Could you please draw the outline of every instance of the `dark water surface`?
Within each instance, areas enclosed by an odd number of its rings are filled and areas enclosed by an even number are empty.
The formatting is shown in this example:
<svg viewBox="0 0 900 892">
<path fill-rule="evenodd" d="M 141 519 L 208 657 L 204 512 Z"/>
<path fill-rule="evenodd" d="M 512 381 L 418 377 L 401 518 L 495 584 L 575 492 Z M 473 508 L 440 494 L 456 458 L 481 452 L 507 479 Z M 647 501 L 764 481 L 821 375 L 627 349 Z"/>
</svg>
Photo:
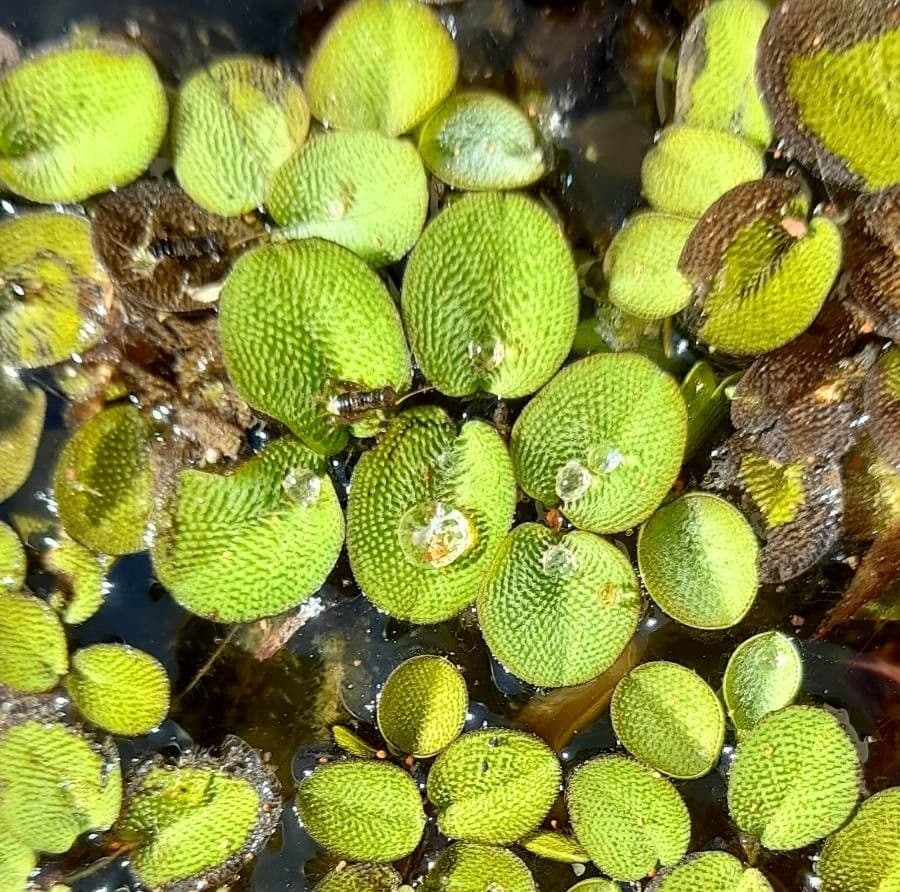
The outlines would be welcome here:
<svg viewBox="0 0 900 892">
<path fill-rule="evenodd" d="M 324 754 L 334 752 L 327 729 L 336 722 L 354 722 L 362 736 L 378 742 L 371 724 L 378 687 L 401 660 L 422 650 L 445 653 L 464 669 L 472 701 L 469 727 L 504 724 L 530 727 L 560 746 L 567 766 L 616 746 L 604 704 L 615 679 L 604 678 L 578 689 L 544 695 L 515 682 L 490 660 L 471 615 L 434 627 L 414 627 L 387 619 L 355 592 L 347 563 L 343 559 L 310 607 L 308 621 L 278 656 L 261 663 L 231 642 L 221 648 L 227 629 L 186 615 L 152 577 L 147 556 L 120 559 L 112 575 L 112 591 L 100 614 L 72 631 L 73 645 L 124 640 L 157 656 L 169 670 L 176 699 L 170 719 L 151 738 L 121 744 L 124 759 L 156 748 L 175 753 L 189 745 L 215 746 L 230 732 L 269 752 L 287 789 Z M 540 189 L 559 209 L 575 247 L 585 253 L 602 251 L 615 229 L 638 203 L 640 162 L 670 101 L 669 88 L 658 80 L 658 60 L 678 36 L 686 9 L 681 4 L 618 0 L 540 6 L 519 0 L 468 0 L 439 8 L 462 52 L 462 80 L 496 87 L 533 108 L 557 152 L 557 169 Z M 900 646 L 889 631 L 855 624 L 823 643 L 807 639 L 853 574 L 839 554 L 787 587 L 764 587 L 750 616 L 726 633 L 702 633 L 678 626 L 651 607 L 623 659 L 668 658 L 688 665 L 718 689 L 727 658 L 738 642 L 763 629 L 777 628 L 800 637 L 806 672 L 802 698 L 841 710 L 856 729 L 867 752 L 866 783 L 871 793 L 900 782 Z M 172 81 L 218 53 L 239 50 L 275 55 L 301 67 L 318 32 L 336 4 L 285 0 L 160 2 L 140 8 L 101 0 L 0 0 L 0 25 L 26 44 L 59 36 L 75 21 L 125 27 L 142 37 Z M 330 865 L 300 827 L 289 804 L 279 833 L 236 889 L 302 891 Z M 719 770 L 700 780 L 678 783 L 695 820 L 691 850 L 716 847 L 747 857 L 727 816 L 724 776 L 732 743 L 729 739 Z M 47 478 L 62 437 L 59 403 L 52 396 L 47 431 L 33 478 L 0 512 L 47 510 Z M 810 876 L 815 847 L 789 855 L 761 854 L 758 863 L 778 890 L 814 890 Z M 575 870 L 525 855 L 544 892 L 562 892 L 578 879 Z M 114 864 L 75 884 L 83 892 L 129 888 L 121 867 Z M 702 457 L 685 471 L 684 484 L 695 485 L 706 468 Z M 339 456 L 335 469 L 339 490 L 353 460 Z M 409 881 L 425 868 L 435 846 L 409 867 Z M 477 400 L 463 409 L 482 415 L 493 407 Z M 80 855 L 85 863 L 95 853 L 88 844 Z M 633 552 L 633 536 L 618 538 Z M 194 683 L 205 664 L 218 653 L 208 670 Z"/>
</svg>

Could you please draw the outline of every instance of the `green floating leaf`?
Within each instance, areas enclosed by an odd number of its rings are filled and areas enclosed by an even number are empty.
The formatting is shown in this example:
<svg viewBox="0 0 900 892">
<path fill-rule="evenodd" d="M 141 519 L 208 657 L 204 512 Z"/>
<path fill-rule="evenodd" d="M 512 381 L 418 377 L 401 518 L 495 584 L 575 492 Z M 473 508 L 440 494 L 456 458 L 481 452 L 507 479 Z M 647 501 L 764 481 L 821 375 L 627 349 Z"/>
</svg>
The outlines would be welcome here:
<svg viewBox="0 0 900 892">
<path fill-rule="evenodd" d="M 715 693 L 697 674 L 683 666 L 665 661 L 656 661 L 639 665 L 621 680 L 613 693 L 610 710 L 613 727 L 617 737 L 632 755 L 656 769 L 675 778 L 695 778 L 707 774 L 717 762 L 724 742 L 725 722 L 724 711 Z"/>
<path fill-rule="evenodd" d="M 276 236 L 293 239 L 318 237 L 344 246 L 376 267 L 400 260 L 415 243 L 425 222 L 428 206 L 428 184 L 422 162 L 414 146 L 408 141 L 389 138 L 377 132 L 327 132 L 311 140 L 282 166 L 272 180 L 266 201 L 269 212 L 282 229 Z"/>
<path fill-rule="evenodd" d="M 642 527 L 638 540 L 638 564 L 642 579 L 650 595 L 663 611 L 679 622 L 692 628 L 722 629 L 734 626 L 747 614 L 756 597 L 758 586 L 758 544 L 754 532 L 741 512 L 719 497 L 701 492 L 691 492 L 661 507 Z"/>
<path fill-rule="evenodd" d="M 739 744 L 729 777 L 728 802 L 731 817 L 741 830 L 756 837 L 765 848 L 778 851 L 801 848 L 839 828 L 851 814 L 860 794 L 860 764 L 855 746 L 837 720 L 822 708 L 790 706 L 763 717 Z"/>
<path fill-rule="evenodd" d="M 826 8 L 817 0 L 794 0 L 786 6 L 776 6 L 762 35 L 757 60 L 757 77 L 786 156 L 797 159 L 828 181 L 854 189 L 877 191 L 900 182 L 900 158 L 895 148 L 900 119 L 893 88 L 900 76 L 900 32 L 894 3 L 863 0 L 831 0 Z"/>
<path fill-rule="evenodd" d="M 900 346 L 893 345 L 883 353 L 867 378 L 864 393 L 864 410 L 867 417 L 867 430 L 879 455 L 896 470 L 900 472 Z"/>
<path fill-rule="evenodd" d="M 305 140 L 309 127 L 309 111 L 302 89 L 284 68 L 257 56 L 239 56 L 224 59 L 192 75 L 180 89 L 173 114 L 171 139 L 175 174 L 187 194 L 202 207 L 213 213 L 234 216 L 247 213 L 263 203 L 272 176 Z"/>
<path fill-rule="evenodd" d="M 12 890 L 18 890 L 27 889 L 28 878 L 37 865 L 37 855 L 30 847 L 21 843 L 0 817 L 0 888 Z"/>
<path fill-rule="evenodd" d="M 351 860 L 382 862 L 394 861 L 409 855 L 419 843 L 426 821 L 418 786 L 409 774 L 394 765 L 379 761 L 348 760 L 330 763 L 318 768 L 300 782 L 296 800 L 297 810 L 301 821 L 313 839 L 333 854 Z"/>
<path fill-rule="evenodd" d="M 501 729 L 487 729 L 464 734 L 439 756 L 430 770 L 427 781 L 427 796 L 437 809 L 438 827 L 443 834 L 451 838 L 486 843 L 504 844 L 514 842 L 537 827 L 544 819 L 557 796 L 561 777 L 561 769 L 554 753 L 542 740 L 528 733 Z"/>
<path fill-rule="evenodd" d="M 328 454 L 342 450 L 348 440 L 348 426 L 333 407 L 342 394 L 388 388 L 400 393 L 410 385 L 411 369 L 400 318 L 390 293 L 365 262 L 345 249 L 317 238 L 290 243 L 269 245 L 249 252 L 237 260 L 220 298 L 220 334 L 226 367 L 237 391 L 254 407 L 282 421 L 314 450 Z M 359 436 L 371 436 L 378 428 L 378 418 L 352 428 Z"/>
<path fill-rule="evenodd" d="M 390 866 L 377 864 L 357 864 L 353 865 L 340 865 L 330 872 L 314 887 L 313 892 L 397 892 L 402 880 L 400 874 Z"/>
<path fill-rule="evenodd" d="M 31 200 L 46 203 L 74 203 L 134 180 L 150 165 L 165 135 L 168 116 L 167 95 L 151 60 L 136 44 L 108 38 L 92 38 L 79 35 L 67 42 L 50 47 L 23 60 L 0 77 L 0 179 L 10 190 Z"/>
<path fill-rule="evenodd" d="M 736 185 L 762 177 L 765 169 L 763 156 L 759 149 L 735 135 L 720 130 L 675 124 L 664 129 L 653 148 L 645 155 L 641 173 L 643 193 L 655 210 L 686 217 L 698 218 L 721 196 Z"/>
<path fill-rule="evenodd" d="M 577 526 L 598 533 L 623 531 L 647 518 L 660 503 L 676 479 L 682 460 L 686 436 L 686 410 L 676 382 L 652 362 L 639 354 L 593 354 L 563 369 L 522 411 L 512 431 L 511 450 L 518 483 L 531 496 L 547 506 L 560 505 L 564 515 Z"/>
<path fill-rule="evenodd" d="M 130 646 L 117 644 L 97 644 L 77 650 L 72 657 L 70 672 L 66 679 L 66 687 L 75 706 L 86 720 L 108 732 L 121 736 L 136 736 L 148 733 L 162 722 L 168 712 L 170 697 L 170 683 L 164 667 L 152 656 Z"/>
<path fill-rule="evenodd" d="M 517 496 L 509 454 L 497 430 L 482 421 L 468 421 L 458 428 L 442 410 L 428 407 L 407 411 L 396 417 L 379 443 L 361 457 L 353 473 L 347 511 L 348 552 L 356 582 L 374 604 L 394 617 L 422 623 L 435 623 L 451 617 L 473 602 L 512 519 Z"/>
<path fill-rule="evenodd" d="M 65 624 L 79 624 L 85 622 L 99 610 L 109 589 L 107 576 L 116 560 L 104 554 L 97 554 L 69 537 L 61 530 L 42 556 L 45 568 L 56 574 L 56 588 L 49 602 Z"/>
<path fill-rule="evenodd" d="M 52 365 L 95 345 L 102 338 L 109 296 L 109 283 L 96 258 L 91 245 L 89 221 L 81 216 L 46 211 L 28 213 L 0 221 L 0 363 L 16 368 L 32 368 Z"/>
<path fill-rule="evenodd" d="M 25 693 L 36 693 L 51 690 L 66 671 L 68 664 L 67 647 L 65 633 L 55 612 L 45 601 L 26 593 L 17 593 L 0 590 L 0 683 Z"/>
<path fill-rule="evenodd" d="M 771 122 L 756 83 L 755 72 L 757 44 L 770 12 L 769 6 L 761 0 L 718 0 L 700 11 L 693 19 L 683 38 L 678 61 L 675 117 L 677 122 L 733 132 L 765 147 L 771 142 L 773 134 Z"/>
<path fill-rule="evenodd" d="M 24 584 L 26 572 L 26 558 L 23 544 L 14 530 L 4 523 L 0 522 L 0 591 L 14 592 L 20 589 Z"/>
<path fill-rule="evenodd" d="M 516 104 L 493 92 L 472 90 L 455 93 L 422 126 L 418 135 L 418 148 L 429 170 L 441 180 L 456 189 L 473 191 L 523 188 L 539 180 L 545 174 L 544 155 L 535 130 L 525 112 Z"/>
<path fill-rule="evenodd" d="M 522 397 L 538 389 L 556 372 L 570 351 L 577 325 L 579 297 L 576 271 L 569 246 L 556 222 L 538 203 L 522 194 L 469 194 L 445 209 L 429 224 L 412 253 L 404 275 L 401 304 L 411 347 L 427 379 L 448 396 L 466 396 L 483 390 L 504 397 Z"/>
<path fill-rule="evenodd" d="M 332 726 L 332 735 L 335 742 L 342 750 L 352 756 L 363 758 L 376 758 L 379 751 L 364 740 L 354 732 L 345 726 L 339 725 Z"/>
<path fill-rule="evenodd" d="M 327 126 L 342 129 L 379 130 L 391 136 L 409 132 L 449 95 L 456 81 L 459 62 L 455 45 L 435 13 L 416 0 L 357 0 L 342 9 L 332 21 L 315 48 L 307 69 L 304 83 L 313 115 Z"/>
<path fill-rule="evenodd" d="M 806 198 L 800 193 L 797 181 L 772 178 L 740 185 L 724 194 L 707 211 L 692 232 L 681 258 L 681 269 L 695 287 L 695 300 L 688 314 L 688 322 L 703 342 L 734 355 L 750 355 L 775 349 L 801 334 L 818 314 L 839 272 L 842 257 L 841 234 L 836 224 L 824 217 L 815 217 L 808 225 L 805 218 Z"/>
<path fill-rule="evenodd" d="M 682 251 L 695 223 L 694 219 L 651 211 L 646 211 L 632 215 L 621 230 L 617 233 L 604 256 L 603 269 L 608 282 L 608 299 L 625 311 L 643 319 L 653 320 L 665 318 L 682 310 L 690 302 L 691 286 L 678 267 Z"/>
<path fill-rule="evenodd" d="M 772 887 L 762 873 L 752 868 L 745 868 L 738 859 L 727 853 L 715 851 L 693 854 L 671 870 L 663 872 L 650 886 L 648 892 L 772 892 Z"/>
<path fill-rule="evenodd" d="M 658 867 L 675 864 L 686 854 L 690 840 L 691 822 L 687 807 L 674 786 L 651 769 L 624 756 L 601 756 L 579 766 L 568 781 L 567 804 L 575 832 L 600 870 L 618 880 L 636 881 L 655 873 Z"/>
<path fill-rule="evenodd" d="M 40 387 L 27 387 L 14 375 L 3 372 L 0 376 L 0 503 L 16 492 L 26 480 L 33 467 L 38 444 L 43 428 L 46 405 L 46 396 Z"/>
<path fill-rule="evenodd" d="M 431 655 L 422 655 L 406 660 L 393 671 L 384 684 L 377 707 L 378 728 L 387 742 L 398 751 L 422 758 L 433 756 L 447 746 L 460 734 L 465 722 L 468 705 L 468 695 L 465 682 L 458 669 L 446 659 Z"/>
<path fill-rule="evenodd" d="M 108 829 L 117 817 L 121 803 L 122 785 L 118 754 L 111 740 L 100 744 L 74 728 L 43 716 L 30 718 L 26 715 L 0 726 L 0 812 L 4 815 L 9 831 L 19 844 L 40 852 L 65 853 L 82 833 Z"/>
<path fill-rule="evenodd" d="M 151 464 L 149 430 L 138 409 L 129 403 L 106 409 L 76 429 L 61 452 L 54 475 L 53 485 L 61 522 L 66 532 L 80 543 L 99 553 L 119 555 L 142 551 L 146 547 L 147 527 L 153 506 L 154 472 Z"/>
<path fill-rule="evenodd" d="M 729 659 L 723 678 L 722 691 L 725 704 L 732 722 L 739 735 L 753 727 L 763 716 L 789 705 L 793 702 L 800 688 L 803 672 L 802 660 L 794 640 L 777 631 L 767 631 L 754 636 L 742 642 L 734 651 Z"/>
<path fill-rule="evenodd" d="M 274 442 L 230 473 L 218 474 L 189 468 L 181 470 L 156 519 L 156 533 L 151 552 L 155 573 L 180 604 L 194 614 L 222 622 L 249 622 L 290 609 L 318 590 L 337 560 L 343 541 L 343 515 L 332 483 L 326 472 L 325 461 L 289 437 Z"/>
<path fill-rule="evenodd" d="M 518 857 L 506 849 L 469 842 L 459 842 L 451 845 L 442 851 L 426 877 L 422 886 L 423 892 L 535 892 L 536 887 L 530 871 Z"/>
<path fill-rule="evenodd" d="M 569 888 L 566 892 L 621 892 L 621 887 L 612 881 L 597 877 L 593 877 L 579 882 Z"/>
<path fill-rule="evenodd" d="M 575 836 L 561 831 L 539 829 L 519 839 L 517 845 L 537 856 L 549 860 L 563 863 L 584 864 L 590 861 L 590 856 Z"/>
<path fill-rule="evenodd" d="M 611 666 L 636 630 L 642 604 L 639 586 L 629 559 L 614 545 L 587 531 L 560 534 L 542 525 L 530 523 L 517 526 L 503 542 L 477 600 L 479 624 L 491 652 L 508 670 L 531 684 L 549 687 L 576 685 L 596 677 Z"/>
<path fill-rule="evenodd" d="M 719 381 L 711 366 L 703 360 L 693 365 L 683 380 L 681 386 L 681 392 L 686 404 L 688 420 L 688 432 L 685 457 L 690 458 L 718 430 L 729 414 L 731 392 L 743 373 L 737 372 L 727 376 Z"/>
<path fill-rule="evenodd" d="M 123 812 L 114 830 L 119 841 L 134 848 L 129 855 L 129 868 L 142 886 L 163 892 L 219 887 L 234 880 L 247 863 L 260 851 L 277 828 L 281 810 L 280 784 L 258 753 L 237 738 L 228 737 L 218 757 L 202 752 L 169 764 L 158 755 L 140 763 L 127 779 Z"/>
<path fill-rule="evenodd" d="M 881 792 L 865 801 L 850 823 L 827 839 L 815 870 L 821 881 L 821 892 L 890 892 L 900 887 L 900 788 L 894 787 Z"/>
<path fill-rule="evenodd" d="M 157 311 L 186 312 L 203 310 L 217 299 L 221 281 L 240 249 L 264 233 L 262 225 L 253 218 L 231 218 L 209 213 L 189 197 L 177 184 L 164 178 L 140 181 L 101 198 L 92 210 L 92 239 L 97 253 L 122 298 Z"/>
</svg>

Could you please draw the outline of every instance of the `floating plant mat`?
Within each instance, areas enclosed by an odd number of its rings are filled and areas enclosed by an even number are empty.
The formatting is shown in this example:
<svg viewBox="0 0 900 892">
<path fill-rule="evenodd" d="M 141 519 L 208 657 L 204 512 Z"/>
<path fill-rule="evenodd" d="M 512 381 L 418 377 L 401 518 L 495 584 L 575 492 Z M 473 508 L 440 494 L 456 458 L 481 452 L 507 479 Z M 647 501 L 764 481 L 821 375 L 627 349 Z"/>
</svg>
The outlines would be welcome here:
<svg viewBox="0 0 900 892">
<path fill-rule="evenodd" d="M 900 887 L 896 829 L 900 788 L 900 343 L 897 152 L 899 0 L 685 0 L 543 5 L 525 0 L 337 0 L 318 10 L 292 0 L 129 11 L 76 0 L 77 26 L 63 33 L 44 5 L 1 2 L 0 124 L 0 892 L 624 892 L 886 892 Z"/>
</svg>

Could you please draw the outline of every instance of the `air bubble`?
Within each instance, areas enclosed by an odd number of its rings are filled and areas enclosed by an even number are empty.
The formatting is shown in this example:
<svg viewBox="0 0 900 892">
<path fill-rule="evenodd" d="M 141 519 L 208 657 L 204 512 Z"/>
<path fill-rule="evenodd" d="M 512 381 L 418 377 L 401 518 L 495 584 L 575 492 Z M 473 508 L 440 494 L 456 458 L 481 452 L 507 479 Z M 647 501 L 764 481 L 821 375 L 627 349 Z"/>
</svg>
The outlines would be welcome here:
<svg viewBox="0 0 900 892">
<path fill-rule="evenodd" d="M 288 499 L 300 506 L 309 507 L 317 501 L 321 492 L 322 479 L 307 468 L 296 468 L 289 471 L 282 481 L 282 487 Z"/>
<path fill-rule="evenodd" d="M 592 481 L 592 476 L 589 470 L 577 460 L 573 459 L 565 463 L 557 472 L 555 490 L 557 495 L 563 503 L 572 503 L 581 498 L 588 490 Z"/>
<path fill-rule="evenodd" d="M 443 502 L 422 502 L 407 511 L 400 520 L 398 532 L 401 548 L 408 561 L 416 566 L 440 568 L 450 565 L 465 553 L 473 543 L 473 533 L 470 521 L 462 512 Z"/>
<path fill-rule="evenodd" d="M 541 556 L 541 563 L 543 571 L 547 576 L 557 580 L 569 578 L 578 571 L 579 565 L 577 555 L 562 542 L 547 548 Z"/>
</svg>

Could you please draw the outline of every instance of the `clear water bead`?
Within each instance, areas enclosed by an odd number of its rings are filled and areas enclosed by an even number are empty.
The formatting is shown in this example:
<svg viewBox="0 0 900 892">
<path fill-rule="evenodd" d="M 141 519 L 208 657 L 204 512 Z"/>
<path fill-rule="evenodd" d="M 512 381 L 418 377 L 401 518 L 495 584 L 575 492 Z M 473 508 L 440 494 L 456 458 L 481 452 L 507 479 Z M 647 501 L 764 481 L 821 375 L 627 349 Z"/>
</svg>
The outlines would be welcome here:
<svg viewBox="0 0 900 892">
<path fill-rule="evenodd" d="M 450 565 L 465 553 L 473 543 L 473 531 L 470 521 L 462 512 L 443 502 L 421 502 L 409 509 L 400 520 L 398 533 L 401 549 L 412 565 L 439 568 Z"/>
<path fill-rule="evenodd" d="M 588 490 L 592 481 L 592 476 L 588 468 L 575 459 L 571 459 L 562 466 L 557 473 L 555 488 L 556 494 L 563 503 L 572 503 L 581 498 Z"/>
<path fill-rule="evenodd" d="M 579 562 L 574 552 L 561 542 L 546 548 L 541 557 L 541 563 L 543 571 L 550 578 L 559 580 L 568 578 L 575 574 L 579 568 Z"/>
<path fill-rule="evenodd" d="M 321 492 L 322 479 L 307 468 L 294 468 L 289 471 L 282 481 L 282 487 L 287 497 L 296 504 L 303 506 L 310 506 L 317 501 Z"/>
<path fill-rule="evenodd" d="M 491 372 L 500 366 L 505 356 L 505 349 L 503 343 L 494 336 L 480 340 L 473 340 L 469 342 L 467 348 L 468 356 L 473 366 L 479 371 L 483 373 Z"/>
</svg>

